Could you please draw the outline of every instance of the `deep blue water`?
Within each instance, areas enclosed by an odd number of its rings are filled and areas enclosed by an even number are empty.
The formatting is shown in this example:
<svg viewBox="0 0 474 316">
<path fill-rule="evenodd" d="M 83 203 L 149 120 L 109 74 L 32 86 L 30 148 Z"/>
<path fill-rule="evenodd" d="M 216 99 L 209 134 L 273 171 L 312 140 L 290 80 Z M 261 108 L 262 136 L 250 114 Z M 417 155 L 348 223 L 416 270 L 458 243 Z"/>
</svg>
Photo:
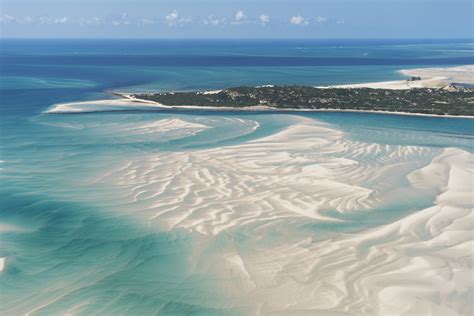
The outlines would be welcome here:
<svg viewBox="0 0 474 316">
<path fill-rule="evenodd" d="M 89 188 L 86 180 L 106 168 L 128 158 L 154 152 L 187 150 L 237 144 L 273 134 L 293 123 L 284 113 L 245 113 L 202 111 L 136 111 L 50 115 L 42 113 L 55 103 L 112 98 L 106 90 L 133 91 L 215 89 L 239 85 L 278 84 L 322 85 L 390 80 L 403 78 L 396 70 L 414 67 L 474 64 L 474 45 L 466 41 L 246 41 L 70 40 L 1 40 L 0 112 L 0 163 L 2 183 L 0 190 L 0 223 L 15 227 L 1 231 L 0 257 L 7 257 L 6 269 L 0 274 L 0 311 L 11 316 L 36 309 L 40 315 L 57 315 L 69 311 L 83 315 L 123 313 L 133 315 L 157 313 L 166 314 L 244 314 L 253 308 L 228 306 L 226 293 L 221 293 L 208 275 L 193 274 L 189 267 L 190 256 L 199 240 L 194 234 L 183 230 L 160 232 L 145 226 L 132 216 L 114 213 L 116 194 L 103 187 Z M 419 145 L 440 148 L 452 146 L 472 151 L 474 132 L 472 120 L 357 113 L 293 113 L 327 122 L 346 132 L 350 139 L 386 144 Z M 206 122 L 215 128 L 183 138 L 156 138 L 145 135 L 123 135 L 120 128 L 167 118 L 179 118 L 195 123 Z M 374 224 L 374 218 L 359 216 L 360 224 L 348 227 L 314 226 L 305 229 L 337 230 L 360 229 Z M 257 121 L 261 126 L 253 132 L 247 125 L 225 123 L 227 118 Z M 216 241 L 214 247 L 230 242 L 227 235 Z M 395 218 L 402 213 L 397 213 L 376 222 Z"/>
</svg>

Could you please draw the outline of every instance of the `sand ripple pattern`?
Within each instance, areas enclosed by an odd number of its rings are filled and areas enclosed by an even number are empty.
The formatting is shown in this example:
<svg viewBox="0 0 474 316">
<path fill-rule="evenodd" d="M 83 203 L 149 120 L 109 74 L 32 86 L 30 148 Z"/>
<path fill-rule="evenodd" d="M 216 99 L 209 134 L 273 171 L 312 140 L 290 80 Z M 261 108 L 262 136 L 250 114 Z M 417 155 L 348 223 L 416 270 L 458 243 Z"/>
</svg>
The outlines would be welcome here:
<svg viewBox="0 0 474 316">
<path fill-rule="evenodd" d="M 232 306 L 238 306 L 253 314 L 296 314 L 327 315 L 330 311 L 340 315 L 471 315 L 473 251 L 473 155 L 458 149 L 440 149 L 412 146 L 371 144 L 346 140 L 343 133 L 327 125 L 303 118 L 300 123 L 274 135 L 237 146 L 197 151 L 161 153 L 141 159 L 131 160 L 102 176 L 96 182 L 112 184 L 123 190 L 122 199 L 115 203 L 126 205 L 151 224 L 162 230 L 183 229 L 201 233 L 208 242 L 193 255 L 196 273 L 212 274 L 220 283 Z M 310 234 L 292 232 L 296 223 L 335 223 L 344 221 L 323 211 L 330 211 L 343 215 L 358 214 L 389 205 L 395 201 L 412 198 L 421 192 L 434 192 L 432 206 L 406 216 L 392 223 L 350 234 L 336 234 L 327 239 L 319 239 Z"/>
</svg>

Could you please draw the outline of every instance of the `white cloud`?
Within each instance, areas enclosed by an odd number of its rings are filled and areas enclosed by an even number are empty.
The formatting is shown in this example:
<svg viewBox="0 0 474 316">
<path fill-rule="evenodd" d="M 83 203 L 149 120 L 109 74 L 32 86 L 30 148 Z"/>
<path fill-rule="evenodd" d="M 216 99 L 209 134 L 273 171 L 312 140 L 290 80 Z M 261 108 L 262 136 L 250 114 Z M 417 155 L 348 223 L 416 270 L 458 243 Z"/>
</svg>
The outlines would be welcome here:
<svg viewBox="0 0 474 316">
<path fill-rule="evenodd" d="M 54 19 L 54 23 L 57 24 L 64 24 L 68 22 L 69 20 L 69 18 L 65 17 L 60 17 L 62 18 L 58 18 Z"/>
<path fill-rule="evenodd" d="M 316 22 L 319 23 L 323 23 L 327 22 L 327 18 L 319 16 L 318 15 L 315 19 Z"/>
<path fill-rule="evenodd" d="M 37 16 L 25 16 L 19 17 L 6 14 L 0 14 L 0 24 L 43 25 L 76 25 L 81 27 L 104 26 L 113 26 L 117 27 L 130 26 L 140 26 L 138 27 L 150 26 L 162 23 L 171 27 L 180 27 L 194 22 L 193 18 L 182 17 L 177 10 L 173 10 L 162 18 L 150 16 L 131 16 L 125 12 L 115 15 L 102 17 L 92 16 L 50 16 L 46 14 Z M 194 21 L 199 24 L 208 26 L 221 27 L 227 25 L 235 25 L 248 24 L 265 26 L 272 20 L 268 14 L 263 13 L 255 17 L 250 18 L 243 10 L 237 10 L 232 18 L 220 17 L 212 14 Z M 296 16 L 291 19 L 291 23 L 305 25 L 313 21 L 311 18 L 304 18 L 300 16 Z"/>
<path fill-rule="evenodd" d="M 145 25 L 152 25 L 156 23 L 157 22 L 153 19 L 145 18 L 141 18 L 140 23 L 140 24 Z"/>
<path fill-rule="evenodd" d="M 37 23 L 40 24 L 50 24 L 52 23 L 52 19 L 48 16 L 40 16 L 36 18 Z"/>
<path fill-rule="evenodd" d="M 238 10 L 235 15 L 235 21 L 238 22 L 242 22 L 246 17 L 243 11 L 242 10 Z"/>
<path fill-rule="evenodd" d="M 33 17 L 28 16 L 24 17 L 16 18 L 12 16 L 8 15 L 1 15 L 0 18 L 0 23 L 14 23 L 23 24 L 40 25 L 63 24 L 69 23 L 72 21 L 67 17 L 56 17 L 54 18 L 47 15 L 44 15 Z"/>
<path fill-rule="evenodd" d="M 206 25 L 215 26 L 223 25 L 226 24 L 226 19 L 224 18 L 219 18 L 213 15 L 209 15 L 207 18 L 203 19 L 202 23 Z"/>
<path fill-rule="evenodd" d="M 100 18 L 99 17 L 95 17 L 89 18 L 82 17 L 78 19 L 77 22 L 80 26 L 85 26 L 100 25 L 104 23 L 104 21 Z"/>
<path fill-rule="evenodd" d="M 126 12 L 124 12 L 120 15 L 112 18 L 112 19 L 110 23 L 114 26 L 128 25 L 132 24 L 132 20 L 131 20 Z"/>
<path fill-rule="evenodd" d="M 265 14 L 261 14 L 259 18 L 262 25 L 265 26 L 268 22 L 269 24 L 270 18 L 269 16 Z"/>
<path fill-rule="evenodd" d="M 123 13 L 122 16 L 122 22 L 124 25 L 128 25 L 132 23 L 131 22 L 129 18 L 128 17 L 127 13 Z"/>
<path fill-rule="evenodd" d="M 179 18 L 179 14 L 178 14 L 177 10 L 173 10 L 172 12 L 168 14 L 165 18 L 166 23 L 171 26 L 171 25 L 175 25 Z"/>
<path fill-rule="evenodd" d="M 346 21 L 342 18 L 339 18 L 336 23 L 339 24 L 344 24 L 345 22 Z"/>
<path fill-rule="evenodd" d="M 296 25 L 308 25 L 309 23 L 308 19 L 301 16 L 302 15 L 299 15 L 291 17 L 290 22 L 291 24 Z"/>
<path fill-rule="evenodd" d="M 18 21 L 21 23 L 29 24 L 33 24 L 35 21 L 36 20 L 29 16 L 28 16 L 23 19 Z"/>
<path fill-rule="evenodd" d="M 245 14 L 242 10 L 238 10 L 235 14 L 234 19 L 234 21 L 230 23 L 236 25 L 237 25 L 249 22 L 247 20 L 247 16 Z"/>
<path fill-rule="evenodd" d="M 175 26 L 180 25 L 180 26 L 191 22 L 191 19 L 185 18 L 181 18 L 179 15 L 177 10 L 173 10 L 172 12 L 165 16 L 165 23 L 169 26 Z"/>
<path fill-rule="evenodd" d="M 51 17 L 47 15 L 34 16 L 12 17 L 14 16 L 3 14 L 5 15 L 0 15 L 0 24 L 8 24 L 6 23 L 14 24 L 12 23 L 23 25 L 63 25 L 67 24 L 72 25 L 86 26 L 93 25 L 102 25 L 106 23 L 103 19 L 96 17 L 78 17 L 74 18 L 63 16 L 55 17 Z M 118 25 L 131 24 L 131 21 L 126 14 L 123 14 L 118 17 L 112 20 L 108 20 L 108 24 L 113 25 Z"/>
<path fill-rule="evenodd" d="M 0 16 L 0 23 L 4 24 L 13 23 L 17 22 L 16 18 L 12 16 L 5 14 L 1 15 Z"/>
</svg>

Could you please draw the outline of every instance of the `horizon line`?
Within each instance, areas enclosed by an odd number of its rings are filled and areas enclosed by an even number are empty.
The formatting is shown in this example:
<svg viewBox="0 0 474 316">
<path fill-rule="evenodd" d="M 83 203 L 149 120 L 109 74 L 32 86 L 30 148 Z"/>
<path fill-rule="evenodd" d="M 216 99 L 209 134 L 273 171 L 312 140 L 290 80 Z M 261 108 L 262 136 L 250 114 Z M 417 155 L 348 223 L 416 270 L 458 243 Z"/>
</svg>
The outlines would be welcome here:
<svg viewBox="0 0 474 316">
<path fill-rule="evenodd" d="M 267 40 L 272 41 L 279 40 L 283 40 L 287 41 L 292 40 L 311 40 L 320 41 L 343 40 L 347 41 L 374 40 L 385 40 L 389 41 L 402 40 L 412 41 L 421 40 L 425 41 L 440 40 L 447 40 L 470 41 L 474 42 L 474 38 L 455 37 L 451 38 L 445 37 L 392 37 L 385 38 L 381 37 L 371 37 L 343 38 L 345 37 L 337 38 L 322 38 L 300 37 L 286 37 L 282 38 L 264 37 L 189 37 L 123 37 L 4 37 L 0 36 L 0 40 L 177 40 L 175 41 L 184 40 L 247 40 L 251 41 L 258 40 Z"/>
</svg>

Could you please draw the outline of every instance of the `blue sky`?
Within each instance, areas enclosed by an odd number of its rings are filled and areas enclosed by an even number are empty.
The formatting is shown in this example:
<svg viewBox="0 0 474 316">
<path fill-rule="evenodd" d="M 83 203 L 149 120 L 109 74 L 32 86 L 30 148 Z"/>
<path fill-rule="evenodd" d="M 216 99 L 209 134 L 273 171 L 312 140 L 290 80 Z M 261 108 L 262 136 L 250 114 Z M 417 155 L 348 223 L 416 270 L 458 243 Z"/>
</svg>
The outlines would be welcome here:
<svg viewBox="0 0 474 316">
<path fill-rule="evenodd" d="M 30 38 L 55 37 L 65 38 L 76 37 L 147 38 L 151 37 L 164 38 L 331 38 L 473 38 L 473 2 L 469 0 L 205 0 L 201 1 L 195 0 L 0 0 L 0 36 L 5 37 L 26 37 Z"/>
</svg>

